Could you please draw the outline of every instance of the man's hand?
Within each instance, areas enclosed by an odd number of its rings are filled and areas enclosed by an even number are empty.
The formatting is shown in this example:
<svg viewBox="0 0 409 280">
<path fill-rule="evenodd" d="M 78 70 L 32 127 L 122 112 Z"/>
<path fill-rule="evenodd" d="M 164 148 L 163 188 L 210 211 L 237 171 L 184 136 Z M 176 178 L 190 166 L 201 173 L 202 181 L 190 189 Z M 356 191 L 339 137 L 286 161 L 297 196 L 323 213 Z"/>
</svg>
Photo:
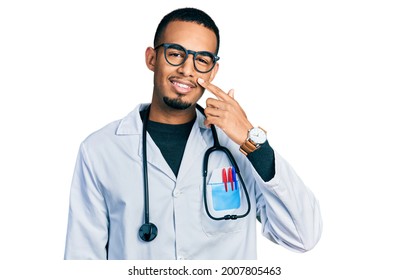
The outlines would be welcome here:
<svg viewBox="0 0 409 280">
<path fill-rule="evenodd" d="M 226 93 L 216 86 L 200 78 L 199 77 L 198 83 L 204 88 L 215 95 L 218 98 L 208 98 L 206 101 L 205 115 L 206 115 L 205 125 L 209 126 L 213 124 L 220 128 L 225 132 L 227 136 L 239 145 L 243 144 L 247 137 L 248 130 L 252 128 L 252 124 L 248 120 L 244 111 L 234 98 L 234 90 L 232 89 L 227 93 Z"/>
</svg>

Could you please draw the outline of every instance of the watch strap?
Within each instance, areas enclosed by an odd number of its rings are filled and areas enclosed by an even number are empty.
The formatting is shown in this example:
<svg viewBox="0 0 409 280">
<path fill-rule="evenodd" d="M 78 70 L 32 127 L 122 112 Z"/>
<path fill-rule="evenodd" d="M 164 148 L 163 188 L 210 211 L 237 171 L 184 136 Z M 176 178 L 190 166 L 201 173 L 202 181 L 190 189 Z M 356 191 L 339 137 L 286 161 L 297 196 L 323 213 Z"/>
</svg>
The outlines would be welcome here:
<svg viewBox="0 0 409 280">
<path fill-rule="evenodd" d="M 247 156 L 249 154 L 253 152 L 259 148 L 261 146 L 257 144 L 256 144 L 251 140 L 250 139 L 246 139 L 246 141 L 240 146 L 240 150 L 243 154 Z"/>
</svg>

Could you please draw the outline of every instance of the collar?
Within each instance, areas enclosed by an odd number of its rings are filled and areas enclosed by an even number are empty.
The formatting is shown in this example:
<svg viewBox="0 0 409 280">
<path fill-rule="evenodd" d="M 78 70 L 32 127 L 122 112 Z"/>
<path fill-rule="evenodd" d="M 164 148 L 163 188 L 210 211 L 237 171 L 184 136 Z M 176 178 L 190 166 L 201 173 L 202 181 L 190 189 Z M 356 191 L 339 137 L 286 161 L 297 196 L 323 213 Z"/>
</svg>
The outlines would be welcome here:
<svg viewBox="0 0 409 280">
<path fill-rule="evenodd" d="M 140 105 L 136 106 L 137 107 L 121 120 L 116 131 L 116 135 L 141 135 L 143 130 L 143 126 L 142 121 L 140 117 L 140 112 L 149 106 L 149 103 L 138 104 Z M 204 124 L 205 116 L 196 109 L 196 122 L 201 129 L 209 129 Z"/>
</svg>

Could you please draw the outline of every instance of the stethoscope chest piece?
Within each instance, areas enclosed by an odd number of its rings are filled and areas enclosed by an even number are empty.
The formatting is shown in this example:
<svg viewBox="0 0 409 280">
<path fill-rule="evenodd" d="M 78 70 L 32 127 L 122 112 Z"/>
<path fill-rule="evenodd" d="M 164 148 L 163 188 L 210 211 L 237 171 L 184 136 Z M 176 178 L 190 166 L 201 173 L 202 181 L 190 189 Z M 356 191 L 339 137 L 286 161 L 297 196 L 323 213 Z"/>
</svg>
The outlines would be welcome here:
<svg viewBox="0 0 409 280">
<path fill-rule="evenodd" d="M 158 233 L 158 230 L 156 225 L 152 223 L 146 223 L 142 225 L 139 230 L 139 237 L 144 241 L 150 242 L 151 241 L 155 239 Z"/>
</svg>

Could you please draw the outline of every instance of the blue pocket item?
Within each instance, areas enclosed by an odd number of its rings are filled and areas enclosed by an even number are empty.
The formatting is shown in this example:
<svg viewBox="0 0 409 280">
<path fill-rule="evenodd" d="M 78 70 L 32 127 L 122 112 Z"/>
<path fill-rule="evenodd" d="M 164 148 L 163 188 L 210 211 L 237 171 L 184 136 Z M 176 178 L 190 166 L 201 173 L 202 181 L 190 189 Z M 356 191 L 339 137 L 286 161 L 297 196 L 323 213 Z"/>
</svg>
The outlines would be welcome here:
<svg viewBox="0 0 409 280">
<path fill-rule="evenodd" d="M 236 186 L 234 190 L 228 189 L 228 191 L 226 191 L 225 184 L 223 183 L 213 183 L 211 184 L 212 190 L 212 197 L 213 207 L 215 211 L 220 211 L 225 210 L 236 209 L 240 208 L 240 190 L 239 192 L 238 182 L 235 182 Z"/>
</svg>

